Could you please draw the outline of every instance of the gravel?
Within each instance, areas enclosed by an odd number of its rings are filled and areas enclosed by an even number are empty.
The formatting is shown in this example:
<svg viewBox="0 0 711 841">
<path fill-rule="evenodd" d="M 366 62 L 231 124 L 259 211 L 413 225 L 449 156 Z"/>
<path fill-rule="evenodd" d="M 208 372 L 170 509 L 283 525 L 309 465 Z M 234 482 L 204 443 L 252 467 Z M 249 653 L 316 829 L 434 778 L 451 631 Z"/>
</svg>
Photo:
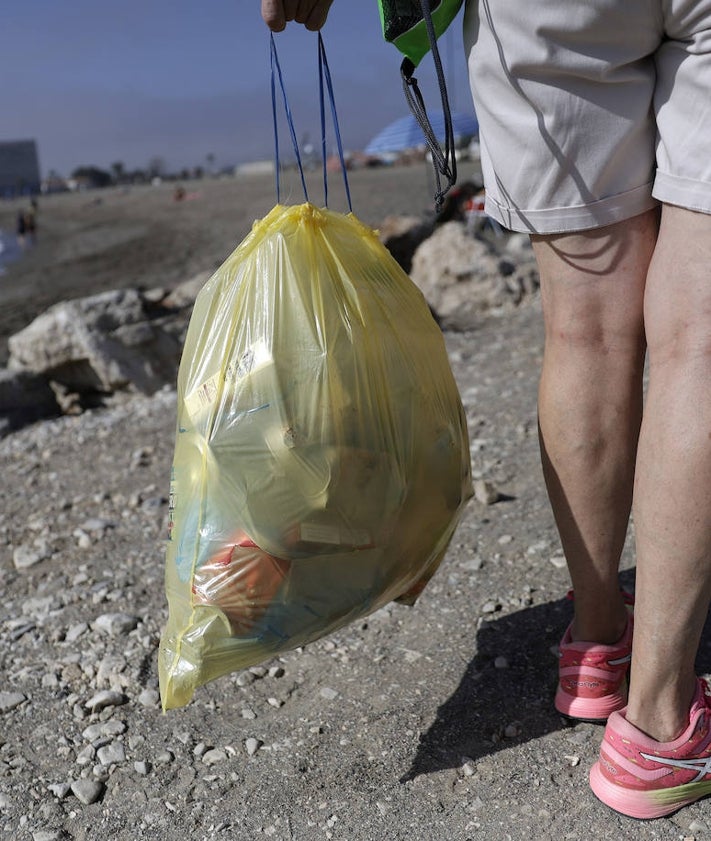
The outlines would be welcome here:
<svg viewBox="0 0 711 841">
<path fill-rule="evenodd" d="M 536 436 L 536 375 L 541 353 L 540 305 L 535 298 L 514 313 L 489 316 L 475 332 L 446 336 L 451 361 L 461 388 L 472 439 L 472 466 L 478 492 L 468 506 L 443 564 L 414 609 L 393 604 L 325 639 L 200 688 L 188 708 L 160 713 L 155 657 L 166 610 L 163 586 L 163 550 L 168 518 L 167 494 L 174 433 L 175 393 L 167 389 L 149 398 L 117 399 L 107 408 L 31 426 L 0 440 L 3 480 L 0 490 L 0 661 L 0 838 L 16 841 L 177 839 L 342 839 L 346 841 L 452 839 L 703 839 L 711 837 L 707 803 L 697 803 L 667 820 L 637 823 L 612 813 L 593 798 L 586 780 L 603 732 L 599 725 L 565 722 L 552 708 L 557 663 L 552 652 L 569 619 L 568 580 L 540 475 Z M 632 581 L 632 552 L 626 546 L 623 579 Z M 709 669 L 709 644 L 704 640 L 699 660 Z"/>
</svg>

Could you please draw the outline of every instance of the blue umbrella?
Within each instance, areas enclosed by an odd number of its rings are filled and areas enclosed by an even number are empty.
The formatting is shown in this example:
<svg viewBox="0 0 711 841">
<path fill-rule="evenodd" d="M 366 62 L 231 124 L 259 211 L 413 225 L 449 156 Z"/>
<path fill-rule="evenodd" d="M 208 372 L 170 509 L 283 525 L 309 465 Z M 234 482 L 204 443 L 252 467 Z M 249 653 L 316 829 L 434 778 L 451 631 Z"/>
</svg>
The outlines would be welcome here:
<svg viewBox="0 0 711 841">
<path fill-rule="evenodd" d="M 424 146 L 426 142 L 423 131 L 412 114 L 393 122 L 380 131 L 368 144 L 364 150 L 365 154 L 376 154 L 388 152 L 396 152 Z M 478 122 L 475 116 L 458 112 L 452 112 L 452 122 L 455 139 L 477 136 L 479 132 Z M 445 136 L 444 114 L 440 111 L 434 111 L 428 114 L 434 132 L 440 142 L 444 142 Z"/>
</svg>

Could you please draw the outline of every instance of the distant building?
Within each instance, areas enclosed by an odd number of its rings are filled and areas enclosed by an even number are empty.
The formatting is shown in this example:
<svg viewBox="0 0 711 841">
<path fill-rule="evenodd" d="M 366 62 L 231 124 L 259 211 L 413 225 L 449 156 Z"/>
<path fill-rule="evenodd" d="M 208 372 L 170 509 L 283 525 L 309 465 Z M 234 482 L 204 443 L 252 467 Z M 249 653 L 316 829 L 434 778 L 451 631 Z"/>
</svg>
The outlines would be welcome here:
<svg viewBox="0 0 711 841">
<path fill-rule="evenodd" d="M 35 140 L 22 140 L 20 141 L 0 141 L 0 196 L 9 196 L 36 193 L 40 191 L 40 173 L 37 146 Z"/>
</svg>

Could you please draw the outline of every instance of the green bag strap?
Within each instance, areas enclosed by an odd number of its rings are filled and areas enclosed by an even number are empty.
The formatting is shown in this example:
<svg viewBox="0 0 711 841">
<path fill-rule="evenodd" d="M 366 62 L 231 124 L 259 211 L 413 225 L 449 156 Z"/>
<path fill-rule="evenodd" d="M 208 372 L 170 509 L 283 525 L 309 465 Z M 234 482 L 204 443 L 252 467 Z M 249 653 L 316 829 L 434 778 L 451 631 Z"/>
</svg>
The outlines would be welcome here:
<svg viewBox="0 0 711 841">
<path fill-rule="evenodd" d="M 432 157 L 436 185 L 434 198 L 436 210 L 440 210 L 447 192 L 457 181 L 457 167 L 454 143 L 454 134 L 445 77 L 436 40 L 449 26 L 461 7 L 463 0 L 378 0 L 382 27 L 385 40 L 394 44 L 405 56 L 401 65 L 401 74 L 405 96 L 411 111 L 423 131 L 426 143 Z M 431 51 L 439 87 L 445 128 L 444 150 L 440 145 L 427 115 L 425 103 L 414 74 L 417 66 L 426 53 Z M 442 179 L 447 180 L 443 187 Z"/>
</svg>

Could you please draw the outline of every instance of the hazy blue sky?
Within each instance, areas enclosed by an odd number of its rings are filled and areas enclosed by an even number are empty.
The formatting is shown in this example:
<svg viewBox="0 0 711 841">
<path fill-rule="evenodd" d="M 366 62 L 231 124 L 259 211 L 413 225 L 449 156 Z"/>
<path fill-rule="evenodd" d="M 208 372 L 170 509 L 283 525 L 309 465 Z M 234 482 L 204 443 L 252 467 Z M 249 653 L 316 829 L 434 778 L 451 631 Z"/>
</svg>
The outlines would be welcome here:
<svg viewBox="0 0 711 841">
<path fill-rule="evenodd" d="M 161 157 L 170 169 L 205 164 L 207 154 L 213 154 L 217 166 L 273 155 L 270 90 L 268 32 L 259 15 L 258 0 L 122 0 L 27 0 L 4 4 L 0 26 L 0 140 L 34 138 L 38 140 L 42 173 L 54 169 L 65 175 L 81 163 L 108 167 L 117 160 L 129 167 L 145 167 L 153 157 Z M 399 53 L 382 39 L 376 0 L 336 0 L 323 33 L 334 82 L 345 148 L 360 149 L 381 126 L 407 113 L 399 76 Z M 318 137 L 316 36 L 293 23 L 276 40 L 299 136 Z M 441 41 L 454 108 L 471 112 L 459 21 Z M 439 105 L 429 56 L 418 74 L 430 108 Z"/>
</svg>

